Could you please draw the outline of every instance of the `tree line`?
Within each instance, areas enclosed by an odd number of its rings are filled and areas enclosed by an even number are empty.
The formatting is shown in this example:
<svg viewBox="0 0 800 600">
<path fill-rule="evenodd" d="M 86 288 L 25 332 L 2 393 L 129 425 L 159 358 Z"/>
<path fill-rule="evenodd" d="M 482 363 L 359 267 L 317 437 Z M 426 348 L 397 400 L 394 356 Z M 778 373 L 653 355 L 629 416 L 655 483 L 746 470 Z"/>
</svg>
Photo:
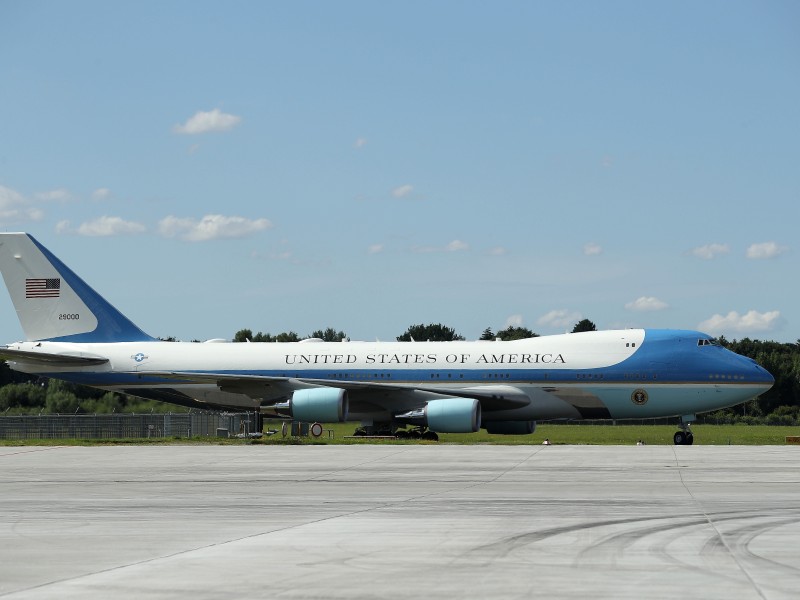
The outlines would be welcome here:
<svg viewBox="0 0 800 600">
<path fill-rule="evenodd" d="M 769 391 L 739 407 L 734 407 L 713 414 L 724 422 L 759 423 L 789 425 L 800 425 L 800 339 L 795 343 L 782 343 L 771 341 L 762 341 L 746 338 L 736 341 L 729 341 L 723 337 L 718 338 L 721 344 L 732 351 L 754 360 L 772 374 L 776 382 Z"/>
<path fill-rule="evenodd" d="M 104 391 L 56 380 L 49 380 L 12 371 L 4 362 L 0 366 L 0 415 L 48 413 L 52 414 L 134 412 L 168 412 L 185 411 L 183 407 Z M 796 343 L 784 343 L 746 339 L 729 341 L 721 336 L 719 342 L 732 351 L 753 359 L 769 371 L 775 377 L 775 385 L 766 393 L 744 404 L 712 413 L 707 418 L 722 423 L 734 423 L 800 425 L 800 340 Z M 344 331 L 330 327 L 314 331 L 304 338 L 292 331 L 275 334 L 258 332 L 254 334 L 251 329 L 240 329 L 233 337 L 233 342 L 291 342 L 313 337 L 332 343 L 350 339 Z M 396 337 L 397 341 L 454 341 L 467 339 L 452 328 L 439 323 L 410 325 L 404 333 Z M 490 327 L 485 328 L 479 339 L 505 341 L 535 337 L 539 335 L 526 327 L 510 326 L 495 331 Z M 573 327 L 572 332 L 595 331 L 597 326 L 591 321 L 584 318 Z"/>
<path fill-rule="evenodd" d="M 251 329 L 243 329 L 238 331 L 233 338 L 233 342 L 294 342 L 310 338 L 320 339 L 327 342 L 336 342 L 350 339 L 345 333 L 330 327 L 324 330 L 317 330 L 303 338 L 293 331 L 285 332 L 275 335 L 259 332 L 254 335 Z M 440 324 L 418 324 L 412 325 L 402 334 L 396 337 L 396 341 L 457 341 L 467 339 L 452 328 Z M 540 336 L 527 328 L 515 326 L 509 326 L 494 333 L 491 327 L 487 327 L 480 336 L 479 340 L 490 340 L 499 339 L 505 341 L 535 337 Z M 597 331 L 594 323 L 586 318 L 575 324 L 571 333 L 586 331 Z"/>
</svg>

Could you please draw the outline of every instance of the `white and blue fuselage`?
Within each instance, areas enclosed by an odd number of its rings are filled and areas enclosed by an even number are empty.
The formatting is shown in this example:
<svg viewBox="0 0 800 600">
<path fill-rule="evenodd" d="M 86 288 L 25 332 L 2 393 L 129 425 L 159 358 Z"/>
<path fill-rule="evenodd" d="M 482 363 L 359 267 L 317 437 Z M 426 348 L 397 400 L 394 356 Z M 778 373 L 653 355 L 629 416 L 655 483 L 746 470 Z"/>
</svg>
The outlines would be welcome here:
<svg viewBox="0 0 800 600">
<path fill-rule="evenodd" d="M 464 391 L 497 388 L 497 395 L 530 400 L 525 405 L 483 410 L 483 421 L 606 418 L 621 419 L 674 416 L 714 410 L 743 402 L 769 389 L 774 379 L 754 361 L 724 349 L 709 336 L 695 331 L 630 329 L 547 336 L 514 341 L 394 342 L 199 343 L 141 342 L 94 343 L 24 342 L 8 345 L 9 349 L 108 358 L 107 364 L 80 367 L 58 367 L 14 361 L 13 368 L 96 387 L 193 406 L 254 409 L 288 398 L 295 385 L 341 387 L 350 391 L 350 415 L 353 420 L 383 419 L 418 406 L 421 400 Z"/>
<path fill-rule="evenodd" d="M 311 421 L 352 420 L 366 423 L 419 424 L 436 431 L 474 431 L 481 427 L 504 433 L 532 431 L 533 421 L 547 419 L 631 419 L 674 416 L 683 417 L 739 404 L 769 390 L 774 378 L 754 361 L 723 348 L 712 337 L 696 331 L 635 329 L 566 334 L 509 341 L 397 342 L 325 342 L 313 339 L 290 343 L 190 343 L 158 341 L 144 333 L 31 236 L 21 233 L 0 235 L 0 268 L 28 340 L 7 345 L 0 353 L 16 370 L 192 407 L 254 410 Z"/>
</svg>

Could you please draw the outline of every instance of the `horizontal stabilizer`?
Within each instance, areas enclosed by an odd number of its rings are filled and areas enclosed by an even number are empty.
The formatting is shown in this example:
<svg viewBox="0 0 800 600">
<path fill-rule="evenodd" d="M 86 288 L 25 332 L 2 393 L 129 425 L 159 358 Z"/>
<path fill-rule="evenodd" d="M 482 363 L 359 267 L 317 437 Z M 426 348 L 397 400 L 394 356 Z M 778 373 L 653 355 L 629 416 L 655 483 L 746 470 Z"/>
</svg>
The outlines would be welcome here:
<svg viewBox="0 0 800 600">
<path fill-rule="evenodd" d="M 77 367 L 98 365 L 108 363 L 109 359 L 98 355 L 94 355 L 83 353 L 79 355 L 75 354 L 51 353 L 24 351 L 5 348 L 0 348 L 0 358 L 14 362 L 22 362 L 32 364 L 38 364 L 56 367 Z"/>
</svg>

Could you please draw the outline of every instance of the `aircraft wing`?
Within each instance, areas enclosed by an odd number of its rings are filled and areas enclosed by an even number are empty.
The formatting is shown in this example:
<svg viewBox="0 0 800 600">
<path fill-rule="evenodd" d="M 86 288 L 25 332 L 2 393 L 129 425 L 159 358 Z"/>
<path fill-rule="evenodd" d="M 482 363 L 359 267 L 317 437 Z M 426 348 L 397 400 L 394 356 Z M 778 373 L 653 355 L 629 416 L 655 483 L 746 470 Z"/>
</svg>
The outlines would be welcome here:
<svg viewBox="0 0 800 600">
<path fill-rule="evenodd" d="M 8 361 L 19 362 L 55 367 L 78 367 L 98 365 L 108 363 L 109 359 L 101 356 L 85 353 L 73 354 L 42 352 L 25 351 L 8 348 L 0 348 L 0 358 Z"/>
<path fill-rule="evenodd" d="M 255 399 L 272 399 L 280 397 L 288 397 L 297 390 L 321 387 L 327 387 L 345 389 L 357 398 L 370 397 L 370 401 L 389 408 L 394 398 L 408 403 L 411 394 L 419 397 L 420 406 L 428 400 L 449 397 L 463 397 L 477 399 L 484 410 L 503 410 L 523 407 L 530 403 L 530 397 L 516 387 L 507 385 L 492 385 L 468 387 L 438 386 L 361 381 L 279 377 L 222 373 L 171 372 L 138 372 L 139 375 L 179 380 L 185 383 L 208 383 L 215 384 L 224 392 L 244 394 Z"/>
</svg>

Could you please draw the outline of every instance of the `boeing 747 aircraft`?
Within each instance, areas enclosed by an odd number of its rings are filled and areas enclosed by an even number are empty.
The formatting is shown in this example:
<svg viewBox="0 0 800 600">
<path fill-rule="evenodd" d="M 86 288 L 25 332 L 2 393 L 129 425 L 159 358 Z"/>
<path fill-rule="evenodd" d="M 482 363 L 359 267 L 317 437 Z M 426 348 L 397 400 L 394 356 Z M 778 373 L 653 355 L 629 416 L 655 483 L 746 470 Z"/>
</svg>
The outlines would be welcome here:
<svg viewBox="0 0 800 600">
<path fill-rule="evenodd" d="M 696 331 L 637 329 L 566 334 L 503 342 L 323 342 L 314 338 L 292 343 L 175 343 L 156 340 L 131 322 L 28 233 L 0 233 L 0 269 L 27 339 L 0 347 L 0 356 L 19 371 L 190 407 L 252 411 L 307 422 L 357 421 L 364 431 L 391 431 L 402 437 L 412 431 L 434 440 L 437 432 L 460 433 L 485 429 L 492 434 L 532 434 L 538 419 L 630 419 L 678 416 L 681 429 L 674 436 L 675 445 L 694 442 L 689 426 L 696 414 L 739 404 L 771 389 L 773 377 L 752 360 L 729 351 L 708 335 Z"/>
</svg>

